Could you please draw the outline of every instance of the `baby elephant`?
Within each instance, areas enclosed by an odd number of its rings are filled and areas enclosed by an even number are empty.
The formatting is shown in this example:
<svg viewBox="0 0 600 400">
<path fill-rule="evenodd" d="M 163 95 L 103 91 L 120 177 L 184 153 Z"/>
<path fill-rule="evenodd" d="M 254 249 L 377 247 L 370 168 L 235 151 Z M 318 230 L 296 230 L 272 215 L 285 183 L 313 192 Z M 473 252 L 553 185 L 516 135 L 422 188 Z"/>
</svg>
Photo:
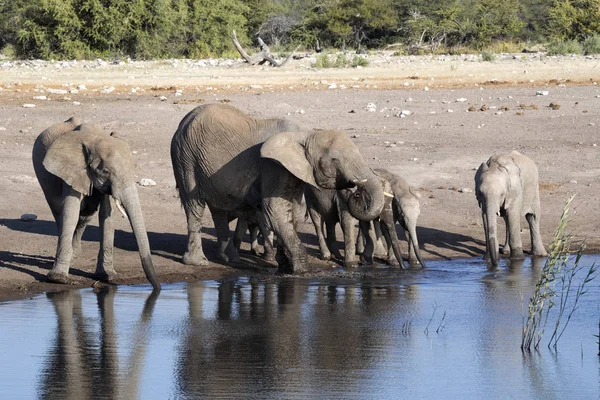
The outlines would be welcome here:
<svg viewBox="0 0 600 400">
<path fill-rule="evenodd" d="M 419 196 L 405 179 L 384 169 L 374 169 L 375 173 L 381 177 L 383 181 L 390 185 L 390 190 L 393 197 L 391 204 L 394 222 L 398 222 L 405 232 L 406 238 L 408 243 L 409 253 L 408 259 L 410 264 L 415 264 L 420 263 L 422 267 L 427 267 L 421 257 L 418 240 L 416 232 L 417 220 L 420 214 L 420 207 Z M 388 264 L 400 264 L 401 260 L 394 260 L 395 255 L 392 244 L 389 240 L 387 235 L 383 232 L 386 239 Z M 381 243 L 381 235 L 380 222 L 378 218 L 374 221 L 374 227 L 377 243 Z M 363 259 L 370 261 L 372 258 L 372 248 L 368 245 L 366 250 L 363 253 Z M 365 224 L 363 228 L 367 228 Z"/>
<path fill-rule="evenodd" d="M 51 126 L 40 134 L 34 144 L 32 158 L 35 172 L 58 227 L 59 235 L 55 262 L 47 277 L 49 281 L 60 283 L 69 283 L 69 271 L 73 253 L 79 249 L 81 238 L 86 226 L 91 220 L 98 209 L 101 234 L 100 250 L 98 256 L 96 273 L 98 279 L 110 280 L 116 276 L 113 264 L 114 229 L 111 218 L 115 211 L 114 205 L 128 217 L 139 247 L 139 252 L 145 274 L 155 289 L 159 289 L 160 285 L 156 277 L 150 252 L 150 248 L 135 182 L 135 168 L 130 149 L 125 141 L 107 133 L 101 128 L 93 124 L 83 124 L 74 117 L 64 122 Z"/>
<path fill-rule="evenodd" d="M 540 213 L 540 206 L 538 182 L 538 169 L 532 160 L 516 151 L 506 154 L 494 155 L 479 167 L 475 176 L 476 197 L 481 209 L 486 241 L 486 254 L 495 267 L 498 263 L 497 216 L 502 216 L 506 224 L 506 240 L 503 250 L 504 255 L 510 253 L 510 259 L 523 259 L 522 243 L 520 233 L 520 222 L 521 216 L 525 216 L 529 225 L 532 245 L 532 254 L 538 256 L 546 256 L 547 254 L 542 242 L 539 225 Z"/>
</svg>

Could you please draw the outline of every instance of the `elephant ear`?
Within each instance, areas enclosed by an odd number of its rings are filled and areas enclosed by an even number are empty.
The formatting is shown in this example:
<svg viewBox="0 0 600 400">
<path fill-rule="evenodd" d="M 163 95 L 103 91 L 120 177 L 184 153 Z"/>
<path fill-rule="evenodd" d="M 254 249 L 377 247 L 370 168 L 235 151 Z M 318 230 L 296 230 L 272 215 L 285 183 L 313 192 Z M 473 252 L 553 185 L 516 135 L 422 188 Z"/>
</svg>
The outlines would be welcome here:
<svg viewBox="0 0 600 400">
<path fill-rule="evenodd" d="M 261 158 L 271 159 L 278 162 L 297 178 L 317 188 L 319 188 L 314 178 L 312 166 L 307 159 L 305 148 L 301 142 L 307 136 L 298 133 L 282 132 L 271 137 L 262 144 L 261 151 Z"/>
<path fill-rule="evenodd" d="M 87 158 L 90 152 L 84 143 L 82 132 L 72 131 L 59 136 L 51 145 L 48 149 L 43 161 L 43 165 L 47 171 L 60 178 L 78 192 L 84 195 L 90 195 L 92 190 L 92 183 L 87 168 Z"/>
</svg>

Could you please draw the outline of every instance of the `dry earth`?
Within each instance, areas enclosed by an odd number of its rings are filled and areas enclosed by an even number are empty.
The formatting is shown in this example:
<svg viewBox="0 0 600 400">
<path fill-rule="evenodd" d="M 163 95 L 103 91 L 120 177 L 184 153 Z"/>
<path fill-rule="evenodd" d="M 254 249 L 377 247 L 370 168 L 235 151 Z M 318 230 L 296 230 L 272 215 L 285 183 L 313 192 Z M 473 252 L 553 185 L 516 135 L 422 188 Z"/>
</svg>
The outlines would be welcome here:
<svg viewBox="0 0 600 400">
<path fill-rule="evenodd" d="M 600 154 L 597 145 L 600 110 L 599 59 L 587 57 L 549 58 L 541 54 L 505 55 L 494 62 L 481 62 L 472 56 L 418 57 L 393 57 L 387 53 L 369 56 L 371 66 L 360 69 L 318 70 L 310 67 L 310 59 L 292 62 L 284 69 L 250 67 L 231 60 L 136 62 L 0 62 L 0 301 L 43 291 L 59 290 L 63 287 L 45 282 L 45 274 L 51 268 L 56 246 L 56 228 L 31 166 L 31 149 L 36 136 L 48 126 L 74 115 L 120 132 L 133 149 L 139 178 L 152 178 L 158 185 L 139 189 L 156 268 L 162 282 L 220 278 L 228 275 L 273 273 L 274 269 L 245 253 L 243 263 L 234 267 L 215 263 L 206 268 L 189 267 L 179 263 L 186 244 L 186 222 L 175 191 L 169 152 L 170 140 L 184 114 L 201 103 L 217 101 L 226 102 L 259 117 L 287 117 L 307 127 L 341 129 L 350 135 L 372 167 L 384 167 L 405 177 L 422 192 L 419 233 L 423 255 L 428 259 L 480 258 L 485 249 L 478 205 L 472 192 L 475 169 L 493 153 L 515 149 L 535 159 L 540 171 L 542 213 L 541 224 L 545 244 L 550 242 L 566 199 L 576 192 L 569 229 L 576 238 L 587 239 L 589 253 L 600 251 L 599 194 Z M 124 219 L 117 223 L 115 262 L 120 284 L 145 283 L 132 232 Z M 81 281 L 77 286 L 91 286 L 98 247 L 98 227 L 91 225 L 85 235 L 82 254 L 74 260 L 71 273 Z M 211 219 L 207 211 L 205 248 L 210 259 L 216 244 Z M 316 256 L 315 236 L 309 221 L 300 225 L 311 255 Z M 525 248 L 529 249 L 529 232 L 523 219 L 522 234 Z M 27 212 L 39 215 L 36 221 L 24 222 L 19 217 Z M 369 103 L 375 104 L 375 111 L 366 110 Z M 328 267 L 314 259 L 315 266 Z M 411 114 L 398 117 L 404 109 Z"/>
</svg>

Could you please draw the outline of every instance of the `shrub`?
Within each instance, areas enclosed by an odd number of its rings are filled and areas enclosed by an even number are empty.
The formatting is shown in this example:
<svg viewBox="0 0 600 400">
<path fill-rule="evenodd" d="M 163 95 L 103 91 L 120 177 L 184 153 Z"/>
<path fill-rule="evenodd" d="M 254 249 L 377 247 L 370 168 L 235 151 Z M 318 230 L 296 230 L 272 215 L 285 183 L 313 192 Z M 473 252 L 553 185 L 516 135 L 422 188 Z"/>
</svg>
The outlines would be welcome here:
<svg viewBox="0 0 600 400">
<path fill-rule="evenodd" d="M 312 66 L 316 68 L 338 68 L 355 67 L 359 66 L 363 67 L 368 66 L 368 60 L 360 56 L 356 55 L 350 60 L 344 53 L 340 53 L 334 56 L 326 54 L 321 54 L 316 57 L 316 61 Z"/>
<path fill-rule="evenodd" d="M 547 47 L 547 55 L 559 55 L 578 54 L 582 54 L 582 48 L 579 42 L 575 40 L 567 40 L 563 41 L 559 40 L 550 43 Z"/>
<path fill-rule="evenodd" d="M 600 35 L 591 35 L 593 36 L 589 36 L 583 41 L 582 45 L 584 55 L 596 54 L 600 54 Z"/>
<path fill-rule="evenodd" d="M 351 66 L 354 67 L 365 67 L 369 65 L 369 64 L 368 60 L 360 56 L 355 55 L 351 62 Z"/>
<path fill-rule="evenodd" d="M 491 62 L 495 60 L 495 54 L 490 52 L 489 52 L 485 51 L 487 52 L 482 52 L 481 55 L 482 61 L 487 62 Z"/>
</svg>

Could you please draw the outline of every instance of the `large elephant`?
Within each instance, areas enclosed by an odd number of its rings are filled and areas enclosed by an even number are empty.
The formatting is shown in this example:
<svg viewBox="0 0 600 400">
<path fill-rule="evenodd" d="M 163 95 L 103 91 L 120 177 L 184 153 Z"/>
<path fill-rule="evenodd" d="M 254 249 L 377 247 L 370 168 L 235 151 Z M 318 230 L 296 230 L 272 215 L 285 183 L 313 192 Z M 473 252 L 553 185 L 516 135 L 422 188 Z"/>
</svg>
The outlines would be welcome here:
<svg viewBox="0 0 600 400">
<path fill-rule="evenodd" d="M 340 189 L 359 186 L 350 203 L 353 215 L 366 218 L 379 214 L 383 205 L 383 195 L 380 182 L 366 164 L 350 139 L 343 132 L 323 131 L 301 132 L 298 126 L 284 119 L 256 119 L 229 105 L 209 104 L 197 107 L 184 117 L 172 140 L 171 153 L 176 182 L 188 222 L 188 245 L 182 261 L 187 264 L 206 265 L 207 261 L 202 249 L 200 231 L 203 212 L 207 204 L 214 220 L 219 246 L 219 257 L 225 261 L 237 260 L 239 256 L 230 237 L 228 222 L 231 214 L 239 211 L 262 208 L 270 225 L 277 235 L 279 250 L 277 256 L 281 271 L 300 272 L 306 269 L 306 252 L 298 236 L 294 225 L 299 218 L 299 208 L 305 183 L 321 188 Z"/>
<path fill-rule="evenodd" d="M 506 154 L 494 155 L 485 162 L 481 164 L 475 175 L 476 198 L 482 211 L 482 218 L 486 241 L 486 254 L 495 267 L 498 263 L 497 217 L 502 215 L 506 224 L 506 240 L 502 253 L 509 254 L 511 259 L 523 259 L 523 254 L 520 227 L 521 216 L 525 216 L 529 225 L 533 255 L 540 256 L 547 256 L 542 240 L 539 226 L 540 212 L 540 205 L 538 181 L 538 169 L 532 160 L 516 151 Z"/>
<path fill-rule="evenodd" d="M 134 177 L 135 167 L 128 144 L 123 140 L 108 134 L 101 128 L 92 124 L 82 124 L 78 119 L 73 117 L 66 121 L 52 126 L 41 133 L 35 141 L 32 154 L 34 170 L 58 226 L 59 236 L 55 262 L 47 277 L 52 282 L 69 283 L 69 270 L 73 254 L 79 250 L 83 233 L 87 225 L 99 208 L 99 222 L 102 233 L 96 269 L 97 278 L 105 280 L 110 280 L 117 276 L 113 264 L 114 228 L 111 219 L 114 210 L 113 204 L 128 217 L 138 245 L 142 265 L 147 278 L 155 289 L 161 289 L 156 276 L 150 252 L 150 248 Z"/>
</svg>

